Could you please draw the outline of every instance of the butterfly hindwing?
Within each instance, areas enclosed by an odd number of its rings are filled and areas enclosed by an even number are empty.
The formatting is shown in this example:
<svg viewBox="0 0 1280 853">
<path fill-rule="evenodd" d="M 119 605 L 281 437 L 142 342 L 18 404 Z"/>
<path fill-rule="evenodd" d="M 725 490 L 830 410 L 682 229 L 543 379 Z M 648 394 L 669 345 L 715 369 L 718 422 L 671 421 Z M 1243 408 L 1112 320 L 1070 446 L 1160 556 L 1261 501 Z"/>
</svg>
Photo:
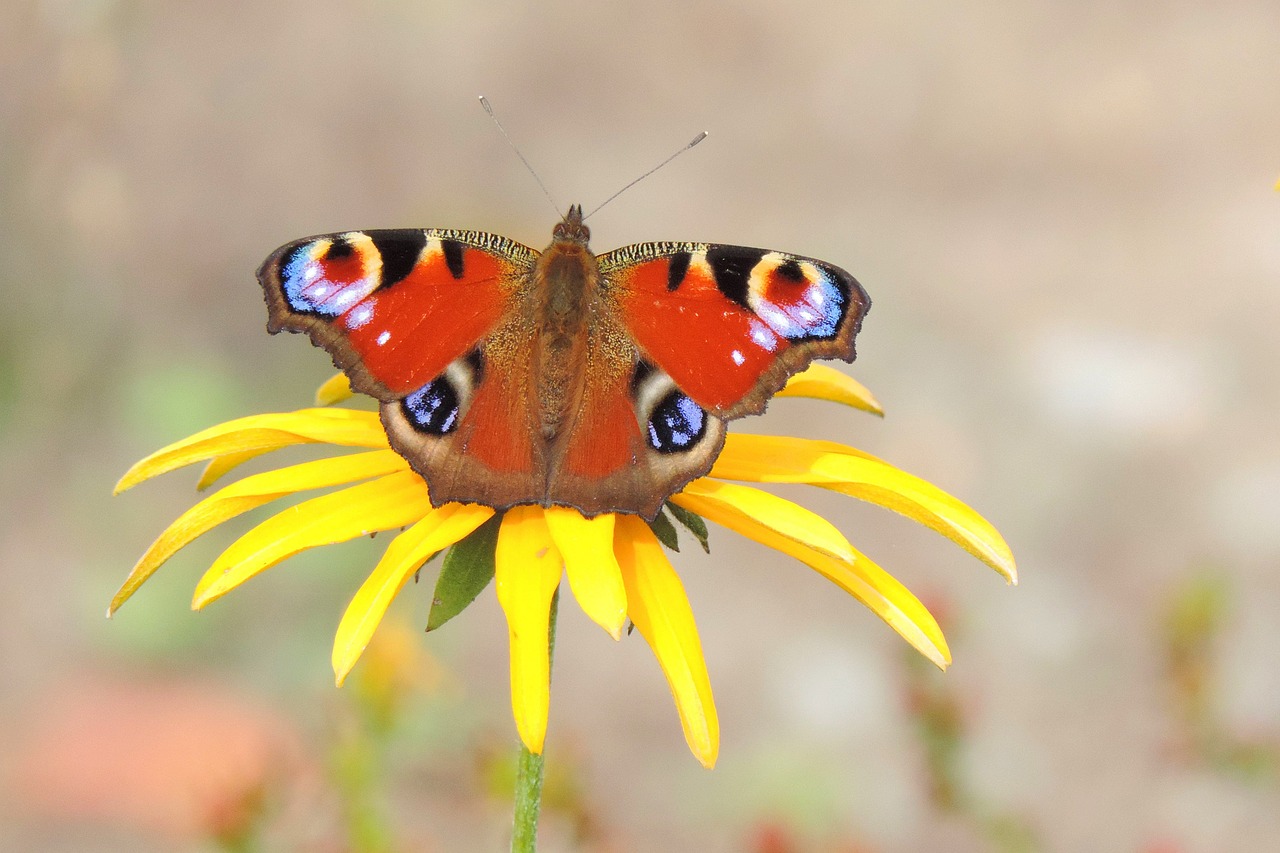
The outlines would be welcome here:
<svg viewBox="0 0 1280 853">
<path fill-rule="evenodd" d="M 814 358 L 854 359 L 854 340 L 870 302 L 860 284 L 845 271 L 816 259 L 760 249 L 700 243 L 648 243 L 625 247 L 599 257 L 600 268 L 626 329 L 647 358 L 670 376 L 677 388 L 710 414 L 725 420 L 763 411 L 768 398 Z"/>
<path fill-rule="evenodd" d="M 502 342 L 495 346 L 492 334 L 482 347 L 450 365 L 442 375 L 430 383 L 425 389 L 400 400 L 382 403 L 381 418 L 391 445 L 428 481 L 432 502 L 437 506 L 446 501 L 476 502 L 500 508 L 541 498 L 545 487 L 543 446 L 537 441 L 537 411 L 528 389 L 527 372 L 519 368 L 531 359 L 532 335 L 509 333 L 513 326 L 527 330 L 519 316 L 512 316 L 494 332 Z"/>
</svg>

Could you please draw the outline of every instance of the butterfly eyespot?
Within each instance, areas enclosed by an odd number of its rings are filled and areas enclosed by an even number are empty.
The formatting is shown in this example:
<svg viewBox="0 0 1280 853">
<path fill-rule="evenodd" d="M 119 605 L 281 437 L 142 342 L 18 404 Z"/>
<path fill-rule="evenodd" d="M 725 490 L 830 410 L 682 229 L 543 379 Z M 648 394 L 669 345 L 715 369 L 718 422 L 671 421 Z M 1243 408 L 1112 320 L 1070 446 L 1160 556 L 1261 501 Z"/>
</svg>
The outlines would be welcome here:
<svg viewBox="0 0 1280 853">
<path fill-rule="evenodd" d="M 674 453 L 692 449 L 705 434 L 707 421 L 706 414 L 691 398 L 678 391 L 671 391 L 655 406 L 648 422 L 648 438 L 650 446 L 662 453 Z"/>
<path fill-rule="evenodd" d="M 401 400 L 401 408 L 409 424 L 417 431 L 433 435 L 446 435 L 456 427 L 460 408 L 458 393 L 447 377 L 441 376 Z"/>
</svg>

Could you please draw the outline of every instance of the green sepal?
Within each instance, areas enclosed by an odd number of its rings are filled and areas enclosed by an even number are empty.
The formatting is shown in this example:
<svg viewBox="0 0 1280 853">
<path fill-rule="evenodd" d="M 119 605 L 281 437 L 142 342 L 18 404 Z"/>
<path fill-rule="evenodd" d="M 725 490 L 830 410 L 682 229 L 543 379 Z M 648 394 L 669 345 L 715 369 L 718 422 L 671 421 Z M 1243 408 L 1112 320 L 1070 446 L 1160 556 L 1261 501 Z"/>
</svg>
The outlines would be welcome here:
<svg viewBox="0 0 1280 853">
<path fill-rule="evenodd" d="M 675 552 L 679 553 L 679 548 L 677 530 L 666 513 L 660 510 L 653 520 L 647 523 L 662 545 Z"/>
<path fill-rule="evenodd" d="M 700 516 L 672 502 L 668 501 L 665 506 L 666 510 L 670 511 L 671 515 L 696 538 L 705 552 L 710 554 L 709 539 L 709 532 L 705 520 Z"/>
<path fill-rule="evenodd" d="M 427 632 L 435 630 L 466 609 L 492 580 L 495 573 L 495 555 L 501 518 L 500 513 L 495 515 L 466 537 L 447 550 L 435 588 L 426 628 Z"/>
</svg>

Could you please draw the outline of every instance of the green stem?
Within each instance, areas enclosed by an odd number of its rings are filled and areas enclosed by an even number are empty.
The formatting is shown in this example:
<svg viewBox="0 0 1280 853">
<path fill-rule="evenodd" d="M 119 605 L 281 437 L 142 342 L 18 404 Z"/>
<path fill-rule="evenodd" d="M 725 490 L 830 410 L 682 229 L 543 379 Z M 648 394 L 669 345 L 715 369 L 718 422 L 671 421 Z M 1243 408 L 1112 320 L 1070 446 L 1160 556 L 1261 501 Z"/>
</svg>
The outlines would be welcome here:
<svg viewBox="0 0 1280 853">
<path fill-rule="evenodd" d="M 522 742 L 519 757 L 515 790 L 514 825 L 511 847 L 512 853 L 535 853 L 544 775 L 544 757 L 540 754 L 534 754 Z M 558 587 L 552 599 L 549 614 L 549 631 L 548 644 L 549 668 L 554 652 L 559 593 Z"/>
</svg>

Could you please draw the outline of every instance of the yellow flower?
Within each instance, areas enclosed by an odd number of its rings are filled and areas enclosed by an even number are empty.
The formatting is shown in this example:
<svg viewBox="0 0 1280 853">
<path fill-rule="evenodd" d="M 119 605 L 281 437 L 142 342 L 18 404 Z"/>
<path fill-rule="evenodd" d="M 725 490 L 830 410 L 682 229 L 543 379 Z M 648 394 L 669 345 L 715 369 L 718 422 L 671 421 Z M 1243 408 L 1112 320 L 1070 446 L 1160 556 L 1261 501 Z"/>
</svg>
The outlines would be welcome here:
<svg viewBox="0 0 1280 853">
<path fill-rule="evenodd" d="M 348 487 L 300 502 L 256 526 L 225 550 L 197 584 L 192 607 L 200 609 L 264 570 L 303 550 L 403 527 L 352 600 L 337 630 L 332 661 L 339 686 L 356 664 L 395 595 L 431 556 L 467 538 L 495 515 L 491 507 L 452 503 L 433 509 L 423 480 L 390 448 L 376 413 L 342 408 L 317 408 L 247 417 L 217 425 L 160 450 L 133 466 L 117 484 L 117 493 L 147 479 L 195 462 L 208 462 L 198 484 L 203 489 L 249 458 L 290 445 L 316 442 L 367 449 L 244 477 L 200 501 L 165 530 L 139 561 L 110 604 L 109 616 L 177 550 L 217 525 L 278 498 L 303 491 L 344 485 Z M 634 515 L 606 514 L 588 520 L 572 508 L 523 506 L 508 510 L 500 520 L 493 554 L 495 589 L 509 626 L 513 713 L 520 736 L 531 752 L 542 751 L 549 705 L 548 615 L 563 574 L 583 611 L 616 640 L 630 621 L 651 647 L 669 682 L 690 749 L 707 768 L 715 764 L 719 741 L 718 720 L 693 615 L 681 583 L 664 552 L 657 533 L 673 530 L 667 517 L 652 526 Z M 800 560 L 858 599 L 941 669 L 950 664 L 950 653 L 937 623 L 913 594 L 853 546 L 830 522 L 795 503 L 733 480 L 757 483 L 805 483 L 840 492 L 897 511 L 945 535 L 1015 583 L 1014 559 L 998 532 L 969 507 L 935 487 L 876 458 L 842 444 L 796 438 L 731 434 L 709 475 L 693 481 L 669 500 L 668 511 L 702 538 L 702 517 Z M 833 368 L 815 365 L 795 377 L 778 396 L 815 396 L 879 413 L 879 406 L 865 388 Z M 316 399 L 327 406 L 351 395 L 341 374 L 321 387 Z"/>
</svg>

